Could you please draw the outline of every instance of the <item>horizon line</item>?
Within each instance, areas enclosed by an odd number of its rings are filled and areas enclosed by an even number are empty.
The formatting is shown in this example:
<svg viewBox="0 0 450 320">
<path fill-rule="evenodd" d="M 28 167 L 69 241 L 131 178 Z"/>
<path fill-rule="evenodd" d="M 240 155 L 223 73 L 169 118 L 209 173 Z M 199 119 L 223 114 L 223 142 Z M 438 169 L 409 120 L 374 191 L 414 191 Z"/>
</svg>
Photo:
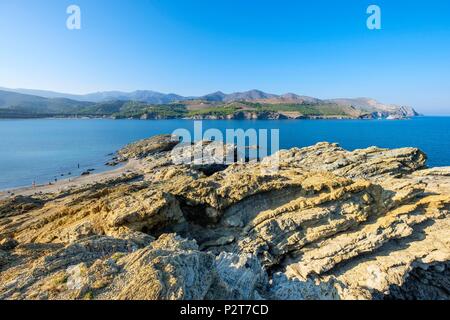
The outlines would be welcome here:
<svg viewBox="0 0 450 320">
<path fill-rule="evenodd" d="M 168 95 L 172 94 L 180 96 L 186 98 L 198 98 L 206 96 L 211 94 L 218 93 L 222 93 L 228 95 L 238 93 L 244 93 L 254 91 L 258 91 L 266 94 L 270 94 L 274 95 L 281 96 L 289 94 L 293 94 L 302 97 L 308 97 L 323 100 L 348 99 L 370 99 L 375 100 L 378 102 L 382 102 L 380 99 L 372 97 L 361 95 L 348 96 L 344 96 L 329 98 L 323 98 L 310 95 L 291 92 L 276 93 L 254 88 L 245 90 L 233 90 L 228 93 L 221 90 L 216 90 L 205 94 L 195 95 L 188 94 L 190 95 L 181 94 L 174 92 L 168 92 L 150 89 L 139 89 L 129 90 L 111 89 L 88 91 L 90 92 L 77 93 L 65 91 L 59 91 L 51 89 L 28 88 L 22 87 L 11 88 L 11 87 L 0 86 L 0 90 L 8 91 L 11 90 L 22 90 L 41 91 L 60 94 L 79 96 L 84 96 L 92 94 L 112 92 L 128 93 L 132 93 L 142 91 L 146 91 Z M 402 106 L 410 106 L 406 104 L 385 103 L 390 104 Z"/>
</svg>

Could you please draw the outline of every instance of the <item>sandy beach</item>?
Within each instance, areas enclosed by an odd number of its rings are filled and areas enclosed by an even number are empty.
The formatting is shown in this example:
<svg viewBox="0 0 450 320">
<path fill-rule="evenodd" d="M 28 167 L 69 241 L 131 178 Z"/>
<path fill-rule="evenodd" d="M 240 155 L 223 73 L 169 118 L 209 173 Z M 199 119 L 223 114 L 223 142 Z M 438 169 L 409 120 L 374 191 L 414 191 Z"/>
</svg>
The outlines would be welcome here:
<svg viewBox="0 0 450 320">
<path fill-rule="evenodd" d="M 116 178 L 126 173 L 140 172 L 138 171 L 141 166 L 139 160 L 133 159 L 117 167 L 107 171 L 99 173 L 93 173 L 69 179 L 63 179 L 53 183 L 49 184 L 40 185 L 10 189 L 0 191 L 0 200 L 2 200 L 12 196 L 31 196 L 37 194 L 42 194 L 57 193 L 71 189 L 89 185 L 91 184 Z"/>
</svg>

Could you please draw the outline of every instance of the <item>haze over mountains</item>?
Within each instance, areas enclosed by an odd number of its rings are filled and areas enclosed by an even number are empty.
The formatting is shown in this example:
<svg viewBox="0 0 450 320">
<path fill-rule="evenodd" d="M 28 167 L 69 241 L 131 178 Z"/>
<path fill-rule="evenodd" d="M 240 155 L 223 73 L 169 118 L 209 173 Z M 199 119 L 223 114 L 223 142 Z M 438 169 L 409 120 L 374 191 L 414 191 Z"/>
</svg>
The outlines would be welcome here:
<svg viewBox="0 0 450 320">
<path fill-rule="evenodd" d="M 175 103 L 177 108 L 184 106 L 190 114 L 180 113 L 180 116 L 193 116 L 192 110 L 203 110 L 202 115 L 229 115 L 238 112 L 265 112 L 278 113 L 285 117 L 300 117 L 304 115 L 315 116 L 336 116 L 384 118 L 389 117 L 409 117 L 419 115 L 412 107 L 384 104 L 370 98 L 344 99 L 330 99 L 326 100 L 289 93 L 281 95 L 272 94 L 257 90 L 227 94 L 220 91 L 197 97 L 192 96 L 188 97 L 171 93 L 167 94 L 148 90 L 140 90 L 131 92 L 111 91 L 99 92 L 82 95 L 69 94 L 50 91 L 27 89 L 14 89 L 0 88 L 0 116 L 4 118 L 13 114 L 17 116 L 30 114 L 37 115 L 66 115 L 70 114 L 99 115 L 110 116 L 119 112 L 131 110 L 140 116 L 147 114 L 150 105 L 155 105 L 158 110 L 165 109 L 173 111 Z M 317 114 L 313 111 L 317 109 Z"/>
<path fill-rule="evenodd" d="M 1 88 L 0 86 L 0 90 L 12 92 L 21 94 L 32 95 L 47 98 L 62 98 L 80 101 L 93 102 L 101 102 L 113 100 L 121 100 L 140 101 L 155 104 L 170 103 L 176 101 L 182 100 L 187 98 L 174 94 L 165 94 L 148 90 L 138 90 L 133 92 L 109 91 L 91 93 L 83 95 L 71 94 L 43 90 L 25 89 L 17 89 Z"/>
<path fill-rule="evenodd" d="M 266 99 L 288 99 L 292 100 L 302 98 L 309 101 L 319 101 L 319 99 L 304 96 L 300 96 L 290 93 L 283 95 L 277 95 L 263 92 L 259 90 L 252 90 L 244 92 L 239 92 L 228 94 L 219 91 L 202 96 L 191 96 L 187 97 L 171 93 L 167 94 L 149 90 L 137 90 L 132 92 L 112 91 L 108 91 L 98 92 L 81 95 L 63 93 L 51 91 L 28 89 L 12 89 L 0 87 L 0 90 L 22 94 L 31 95 L 47 98 L 60 98 L 90 102 L 102 102 L 114 100 L 119 100 L 138 101 L 153 104 L 162 104 L 195 99 L 216 102 L 226 102 L 242 100 L 247 101 Z"/>
</svg>

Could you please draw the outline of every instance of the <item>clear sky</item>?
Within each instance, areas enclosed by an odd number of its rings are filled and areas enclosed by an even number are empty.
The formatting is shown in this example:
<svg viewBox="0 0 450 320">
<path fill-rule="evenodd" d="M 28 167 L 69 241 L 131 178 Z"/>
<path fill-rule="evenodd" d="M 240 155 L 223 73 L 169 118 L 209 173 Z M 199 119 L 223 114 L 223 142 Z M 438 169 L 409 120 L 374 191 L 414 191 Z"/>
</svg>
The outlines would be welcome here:
<svg viewBox="0 0 450 320">
<path fill-rule="evenodd" d="M 32 88 L 74 93 L 83 93 L 106 90 L 126 90 L 145 89 L 189 95 L 200 95 L 219 90 L 230 92 L 257 89 L 273 93 L 291 92 L 323 98 L 369 96 L 385 102 L 413 106 L 425 114 L 450 113 L 450 0 L 409 1 L 405 0 L 328 0 L 303 1 L 233 0 L 39 0 L 0 0 L 0 86 L 14 88 Z M 382 30 L 369 30 L 366 26 L 366 9 L 371 4 L 378 4 L 382 11 Z M 67 30 L 66 25 L 66 9 L 71 3 L 81 7 L 81 30 Z"/>
</svg>

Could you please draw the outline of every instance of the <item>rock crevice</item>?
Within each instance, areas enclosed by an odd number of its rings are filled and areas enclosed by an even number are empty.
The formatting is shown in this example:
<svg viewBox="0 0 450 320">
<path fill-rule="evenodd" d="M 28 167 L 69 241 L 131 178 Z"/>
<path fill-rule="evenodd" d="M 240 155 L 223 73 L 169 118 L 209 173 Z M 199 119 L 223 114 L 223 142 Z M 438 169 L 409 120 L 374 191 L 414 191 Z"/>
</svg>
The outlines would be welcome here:
<svg viewBox="0 0 450 320">
<path fill-rule="evenodd" d="M 450 299 L 448 276 L 450 253 L 450 177 L 448 168 L 426 168 L 426 155 L 417 148 L 390 149 L 372 148 L 347 152 L 336 144 L 322 143 L 309 147 L 284 150 L 259 162 L 249 161 L 216 167 L 213 160 L 223 150 L 235 152 L 234 147 L 211 143 L 199 143 L 213 157 L 201 165 L 178 160 L 172 153 L 179 143 L 170 136 L 158 136 L 128 146 L 119 152 L 118 161 L 132 160 L 140 163 L 127 177 L 100 182 L 56 194 L 11 197 L 0 201 L 0 299 L 429 299 Z M 280 162 L 279 171 L 267 173 L 262 169 L 278 155 Z M 188 153 L 195 149 L 184 146 Z"/>
</svg>

